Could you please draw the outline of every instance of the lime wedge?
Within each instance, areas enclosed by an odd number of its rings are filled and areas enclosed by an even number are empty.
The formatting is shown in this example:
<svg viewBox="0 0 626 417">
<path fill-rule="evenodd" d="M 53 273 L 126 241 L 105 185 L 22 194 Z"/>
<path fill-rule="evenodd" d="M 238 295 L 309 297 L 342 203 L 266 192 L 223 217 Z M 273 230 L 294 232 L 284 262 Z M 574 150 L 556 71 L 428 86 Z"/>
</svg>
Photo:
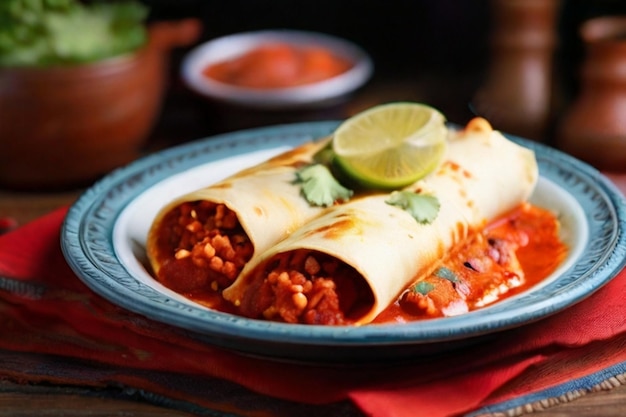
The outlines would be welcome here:
<svg viewBox="0 0 626 417">
<path fill-rule="evenodd" d="M 429 174 L 439 165 L 444 156 L 447 144 L 446 140 L 447 132 L 445 117 L 437 110 L 429 106 L 418 103 L 398 102 L 376 106 L 360 113 L 344 121 L 335 131 L 332 144 L 337 164 L 344 173 L 359 184 L 368 188 L 395 189 L 409 185 Z"/>
</svg>

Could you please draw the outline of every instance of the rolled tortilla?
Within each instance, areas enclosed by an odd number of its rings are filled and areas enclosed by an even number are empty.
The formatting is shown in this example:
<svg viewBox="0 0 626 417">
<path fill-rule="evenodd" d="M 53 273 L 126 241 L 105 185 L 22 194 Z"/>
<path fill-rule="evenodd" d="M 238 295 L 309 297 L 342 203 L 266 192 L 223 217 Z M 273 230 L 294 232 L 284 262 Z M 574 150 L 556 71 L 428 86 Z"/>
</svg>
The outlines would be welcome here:
<svg viewBox="0 0 626 417">
<path fill-rule="evenodd" d="M 235 282 L 222 293 L 244 316 L 297 323 L 320 324 L 362 324 L 370 322 L 398 296 L 412 282 L 431 273 L 448 250 L 467 237 L 471 230 L 484 227 L 488 221 L 518 206 L 530 196 L 538 179 L 538 168 L 533 152 L 510 141 L 481 119 L 475 119 L 464 130 L 450 133 L 447 156 L 439 168 L 423 180 L 409 187 L 411 191 L 435 196 L 441 205 L 437 217 L 430 224 L 419 224 L 407 211 L 387 203 L 389 195 L 380 194 L 361 197 L 329 209 L 250 262 Z"/>
<path fill-rule="evenodd" d="M 220 182 L 177 198 L 159 211 L 152 224 L 147 239 L 147 255 L 156 278 L 166 286 L 176 291 L 186 293 L 208 289 L 219 290 L 231 284 L 251 257 L 264 251 L 321 212 L 323 208 L 310 205 L 300 194 L 300 186 L 294 183 L 297 169 L 312 162 L 314 155 L 328 143 L 328 138 L 304 144 L 260 164 L 244 170 Z"/>
</svg>

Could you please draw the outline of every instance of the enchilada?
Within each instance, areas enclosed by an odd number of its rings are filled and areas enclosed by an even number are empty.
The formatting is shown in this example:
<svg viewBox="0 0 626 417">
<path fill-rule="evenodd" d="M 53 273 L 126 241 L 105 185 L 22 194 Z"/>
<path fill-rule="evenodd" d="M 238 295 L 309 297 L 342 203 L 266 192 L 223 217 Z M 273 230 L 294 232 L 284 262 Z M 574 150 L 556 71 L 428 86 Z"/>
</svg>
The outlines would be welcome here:
<svg viewBox="0 0 626 417">
<path fill-rule="evenodd" d="M 359 196 L 344 204 L 331 207 L 249 262 L 234 283 L 223 291 L 224 298 L 232 303 L 240 314 L 248 317 L 297 323 L 337 325 L 369 323 L 399 296 L 407 286 L 432 274 L 449 251 L 492 220 L 523 204 L 531 194 L 538 179 L 538 168 L 533 152 L 507 139 L 482 119 L 475 119 L 463 130 L 450 132 L 447 154 L 438 169 L 422 180 L 399 192 L 434 198 L 438 207 L 436 217 L 430 222 L 418 222 L 413 214 L 393 203 L 393 193 L 377 193 Z"/>
</svg>

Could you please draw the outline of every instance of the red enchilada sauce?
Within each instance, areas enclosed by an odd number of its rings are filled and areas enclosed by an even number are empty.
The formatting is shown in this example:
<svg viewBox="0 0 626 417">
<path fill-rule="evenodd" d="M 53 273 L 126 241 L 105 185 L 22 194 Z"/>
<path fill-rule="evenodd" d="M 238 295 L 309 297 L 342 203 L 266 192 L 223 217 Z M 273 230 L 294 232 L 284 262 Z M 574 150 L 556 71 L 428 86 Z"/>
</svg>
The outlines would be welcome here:
<svg viewBox="0 0 626 417">
<path fill-rule="evenodd" d="M 538 283 L 554 272 L 567 255 L 567 248 L 559 238 L 559 223 L 552 212 L 527 204 L 523 205 L 488 225 L 483 231 L 474 233 L 452 251 L 448 255 L 429 277 L 411 285 L 401 294 L 397 301 L 388 307 L 375 319 L 374 323 L 403 322 L 462 314 L 502 300 L 526 290 Z"/>
<path fill-rule="evenodd" d="M 277 42 L 260 46 L 240 56 L 213 64 L 205 68 L 203 72 L 205 76 L 220 82 L 236 86 L 260 89 L 267 89 L 291 87 L 313 83 L 334 77 L 346 71 L 352 66 L 351 62 L 334 55 L 325 48 L 316 46 L 299 46 Z"/>
</svg>

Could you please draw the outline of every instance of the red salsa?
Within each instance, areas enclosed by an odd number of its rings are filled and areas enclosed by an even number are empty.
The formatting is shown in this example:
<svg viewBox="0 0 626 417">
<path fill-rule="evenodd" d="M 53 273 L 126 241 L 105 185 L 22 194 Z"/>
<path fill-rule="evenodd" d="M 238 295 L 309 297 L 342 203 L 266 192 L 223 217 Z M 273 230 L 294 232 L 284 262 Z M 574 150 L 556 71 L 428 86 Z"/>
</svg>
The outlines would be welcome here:
<svg viewBox="0 0 626 417">
<path fill-rule="evenodd" d="M 267 89 L 291 87 L 313 83 L 334 77 L 348 70 L 353 64 L 347 60 L 335 55 L 325 48 L 317 46 L 299 46 L 276 42 L 260 46 L 232 59 L 219 62 L 207 66 L 203 72 L 205 76 L 224 83 L 242 87 L 261 89 Z"/>
</svg>

